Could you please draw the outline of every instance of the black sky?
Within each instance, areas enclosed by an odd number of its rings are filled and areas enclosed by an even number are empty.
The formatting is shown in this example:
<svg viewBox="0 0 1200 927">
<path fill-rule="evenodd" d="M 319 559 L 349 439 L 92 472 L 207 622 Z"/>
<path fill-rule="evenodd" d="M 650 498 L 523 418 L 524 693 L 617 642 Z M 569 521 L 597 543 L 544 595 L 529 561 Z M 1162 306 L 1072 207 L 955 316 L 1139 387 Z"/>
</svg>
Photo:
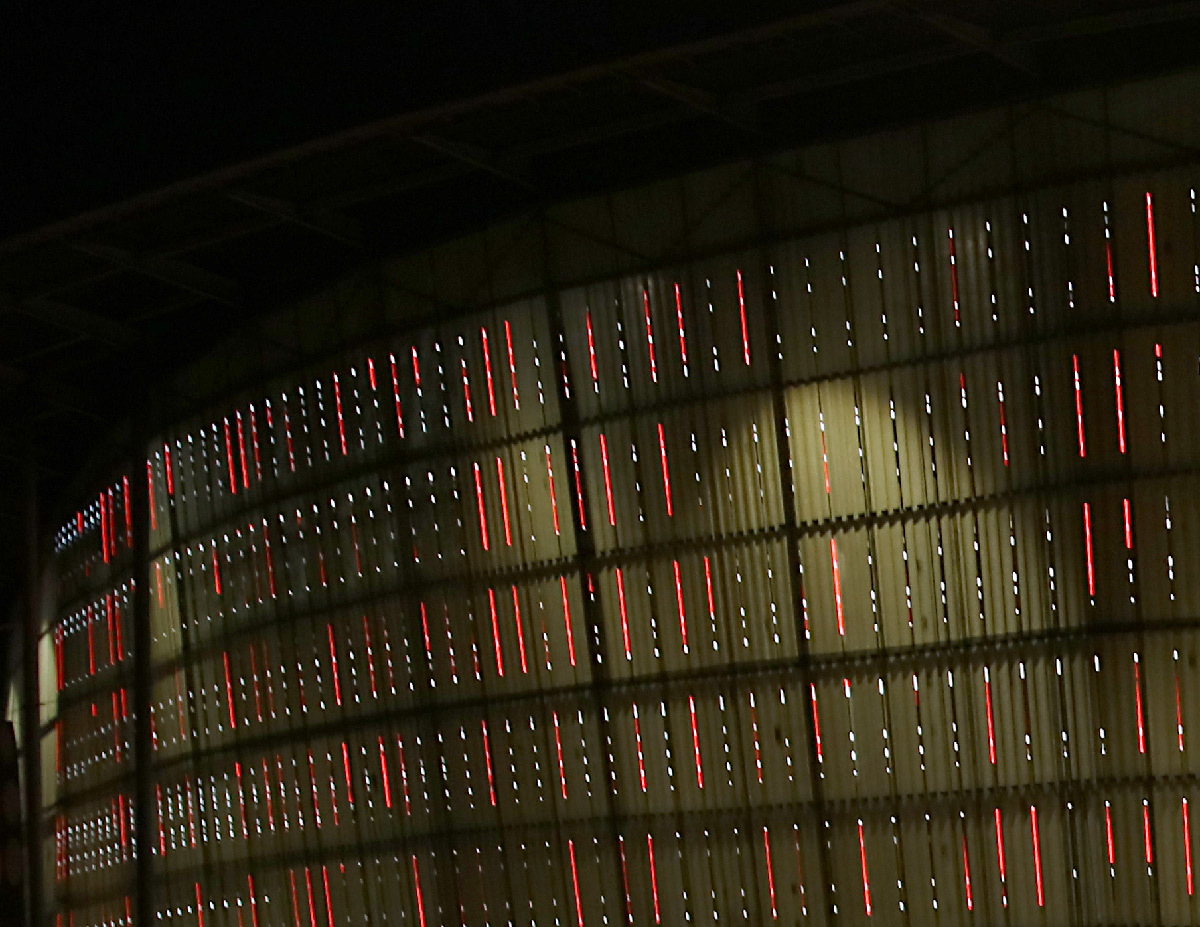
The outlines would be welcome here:
<svg viewBox="0 0 1200 927">
<path fill-rule="evenodd" d="M 174 181 L 394 113 L 663 44 L 709 35 L 751 18 L 762 19 L 785 8 L 772 2 L 754 7 L 604 3 L 595 0 L 421 3 L 364 1 L 355 3 L 248 4 L 237 8 L 211 4 L 95 3 L 6 5 L 0 17 L 0 238 Z"/>
</svg>

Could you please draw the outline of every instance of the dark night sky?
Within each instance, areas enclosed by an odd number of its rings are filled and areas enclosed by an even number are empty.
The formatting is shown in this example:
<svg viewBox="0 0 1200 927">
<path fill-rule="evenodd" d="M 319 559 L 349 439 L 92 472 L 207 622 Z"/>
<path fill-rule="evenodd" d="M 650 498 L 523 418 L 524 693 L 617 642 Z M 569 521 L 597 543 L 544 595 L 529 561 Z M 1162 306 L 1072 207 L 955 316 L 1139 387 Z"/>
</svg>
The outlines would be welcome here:
<svg viewBox="0 0 1200 927">
<path fill-rule="evenodd" d="M 394 113 L 663 44 L 704 36 L 782 10 L 778 2 L 710 11 L 702 5 L 677 6 L 627 2 L 604 4 L 596 0 L 414 3 L 245 4 L 237 9 L 210 4 L 80 3 L 9 4 L 0 15 L 0 238 L 174 181 Z"/>
</svg>

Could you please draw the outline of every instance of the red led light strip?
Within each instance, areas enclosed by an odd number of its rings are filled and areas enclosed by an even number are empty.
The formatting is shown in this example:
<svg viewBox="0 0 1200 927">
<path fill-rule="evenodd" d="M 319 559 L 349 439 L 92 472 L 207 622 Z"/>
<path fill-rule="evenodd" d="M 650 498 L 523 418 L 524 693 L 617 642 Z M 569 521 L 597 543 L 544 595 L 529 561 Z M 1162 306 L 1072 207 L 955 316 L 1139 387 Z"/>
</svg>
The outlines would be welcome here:
<svg viewBox="0 0 1200 927">
<path fill-rule="evenodd" d="M 496 665 L 498 675 L 502 677 L 505 675 L 499 628 L 499 624 L 495 593 L 494 588 L 488 588 L 489 605 L 492 624 L 494 643 Z"/>
<path fill-rule="evenodd" d="M 333 378 L 335 397 L 335 404 L 338 422 L 340 445 L 343 456 L 348 455 L 348 448 L 345 425 L 343 405 L 340 386 L 340 380 L 338 374 L 334 373 Z M 244 445 L 243 447 L 243 466 L 244 464 Z"/>
<path fill-rule="evenodd" d="M 679 283 L 675 283 L 674 288 L 677 316 L 677 321 L 682 365 L 686 376 L 688 361 L 683 308 L 682 304 L 681 287 Z"/>
<path fill-rule="evenodd" d="M 775 879 L 773 868 L 772 852 L 768 827 L 764 825 L 763 830 L 764 855 L 767 870 L 769 894 L 771 906 L 771 913 L 773 918 L 778 920 L 779 914 L 778 912 Z"/>
<path fill-rule="evenodd" d="M 1031 830 L 1034 860 L 1037 903 L 1039 907 L 1044 907 L 1045 903 L 1044 895 L 1039 827 L 1038 822 L 1038 815 L 1036 806 L 1030 805 L 1031 821 Z"/>
<path fill-rule="evenodd" d="M 568 790 L 563 751 L 559 718 L 556 710 L 552 712 L 552 721 L 554 729 L 558 767 L 560 778 L 561 792 L 564 800 L 568 799 Z"/>
<path fill-rule="evenodd" d="M 490 550 L 485 507 L 483 494 L 481 469 L 478 463 L 474 463 L 473 465 L 481 539 L 482 546 L 485 551 Z"/>
<path fill-rule="evenodd" d="M 639 711 L 635 701 L 632 705 L 632 714 L 634 726 L 635 742 L 638 763 L 639 781 L 640 786 L 643 793 L 647 792 L 648 788 L 641 731 Z"/>
<path fill-rule="evenodd" d="M 1192 848 L 1188 800 L 1185 796 L 1182 800 L 1182 821 L 1184 836 L 1184 849 L 1186 873 L 1186 880 L 1188 895 L 1193 896 L 1194 890 L 1192 855 Z"/>
<path fill-rule="evenodd" d="M 985 694 L 987 721 L 989 756 L 990 763 L 995 766 L 997 762 L 996 754 L 995 732 L 991 685 L 990 680 L 990 672 L 988 667 L 984 667 Z"/>
<path fill-rule="evenodd" d="M 548 479 L 548 485 L 552 511 L 554 529 L 556 536 L 561 535 L 560 526 L 559 515 L 551 453 L 548 444 L 545 450 L 545 455 Z"/>
<path fill-rule="evenodd" d="M 511 380 L 514 407 L 515 411 L 520 409 L 516 362 L 512 336 L 512 329 L 509 321 L 505 320 L 504 325 L 508 360 Z"/>
<path fill-rule="evenodd" d="M 994 810 L 995 831 L 996 845 L 999 871 L 1002 882 L 1006 882 L 1006 862 L 1001 811 L 998 807 Z"/>
<path fill-rule="evenodd" d="M 519 648 L 521 668 L 523 674 L 528 674 L 528 667 L 526 653 L 525 639 L 520 607 L 519 591 L 518 586 L 514 584 L 512 587 L 512 595 L 516 628 Z"/>
<path fill-rule="evenodd" d="M 1145 860 L 1148 866 L 1152 865 L 1153 861 L 1153 846 L 1152 833 L 1149 804 L 1144 799 L 1143 804 L 1143 818 L 1144 848 Z"/>
<path fill-rule="evenodd" d="M 651 310 L 648 290 L 643 288 L 643 300 L 650 368 L 652 382 L 657 383 L 658 377 L 657 364 Z"/>
<path fill-rule="evenodd" d="M 238 486 L 238 482 L 235 470 L 235 462 L 232 443 L 231 428 L 228 416 L 223 419 L 223 427 L 225 446 L 227 454 L 228 469 L 230 482 L 229 486 L 231 493 L 236 495 L 239 491 Z"/>
<path fill-rule="evenodd" d="M 481 720 L 481 727 L 489 789 L 489 795 L 491 806 L 496 807 L 498 803 L 496 792 L 488 727 L 486 720 Z"/>
<path fill-rule="evenodd" d="M 236 729 L 237 725 L 233 693 L 231 674 L 230 659 L 228 651 L 223 651 L 223 658 L 229 719 L 232 728 Z"/>
<path fill-rule="evenodd" d="M 600 433 L 599 440 L 601 450 L 607 508 L 610 525 L 615 526 L 615 508 L 608 454 L 608 448 L 607 439 L 605 433 Z"/>
<path fill-rule="evenodd" d="M 426 927 L 426 920 L 423 894 L 421 884 L 418 858 L 416 854 L 412 854 L 411 858 L 413 870 L 413 877 L 418 910 L 419 923 L 422 927 Z"/>
<path fill-rule="evenodd" d="M 1114 348 L 1113 354 L 1116 412 L 1118 435 L 1118 444 L 1120 453 L 1124 454 L 1127 450 L 1126 432 L 1123 393 L 1123 387 L 1120 351 Z"/>
<path fill-rule="evenodd" d="M 564 622 L 568 646 L 570 662 L 572 666 L 576 666 L 576 658 L 570 609 L 569 594 L 565 576 L 560 578 L 560 582 L 562 598 Z"/>
<path fill-rule="evenodd" d="M 1081 458 L 1086 457 L 1086 449 L 1080 367 L 1078 354 L 1073 354 L 1073 374 L 1074 392 L 1077 423 L 1078 451 Z"/>
<path fill-rule="evenodd" d="M 673 563 L 677 607 L 680 624 L 682 651 L 685 655 L 688 651 L 688 632 L 681 575 L 680 562 L 676 559 Z"/>
<path fill-rule="evenodd" d="M 968 911 L 973 911 L 974 906 L 969 855 L 967 839 L 965 833 L 962 837 L 962 850 L 964 870 L 964 878 L 966 902 Z"/>
<path fill-rule="evenodd" d="M 860 854 L 864 899 L 865 912 L 867 916 L 872 916 L 872 905 L 868 866 L 865 844 L 864 826 L 860 819 L 858 822 L 858 835 Z"/>
<path fill-rule="evenodd" d="M 1142 686 L 1139 657 L 1135 652 L 1134 659 L 1135 693 L 1136 714 L 1138 738 L 1138 745 L 1139 753 L 1146 754 L 1146 743 Z"/>
<path fill-rule="evenodd" d="M 810 695 L 814 724 L 814 732 L 815 746 L 818 762 L 823 762 L 823 754 L 821 732 L 817 694 L 815 684 L 810 683 Z"/>
<path fill-rule="evenodd" d="M 830 540 L 835 607 L 838 631 L 839 635 L 845 637 L 845 626 L 840 568 L 836 539 L 832 538 Z"/>
<path fill-rule="evenodd" d="M 666 510 L 669 517 L 673 517 L 673 507 L 670 477 L 664 429 L 662 423 L 658 423 L 657 428 L 665 496 Z"/>
<path fill-rule="evenodd" d="M 951 276 L 954 319 L 957 327 L 961 323 L 958 272 L 954 234 L 952 227 L 948 230 L 949 246 L 949 257 Z"/>
<path fill-rule="evenodd" d="M 574 439 L 571 439 L 571 448 L 573 463 L 573 471 L 580 523 L 580 529 L 586 531 L 587 527 L 586 514 L 579 457 L 578 447 Z"/>
<path fill-rule="evenodd" d="M 598 367 L 591 312 L 589 310 L 586 314 L 585 321 L 588 343 L 590 371 L 595 388 L 598 392 L 599 384 Z"/>
<path fill-rule="evenodd" d="M 701 750 L 698 726 L 698 719 L 694 696 L 689 695 L 689 709 L 692 732 L 694 756 L 696 771 L 697 785 L 699 789 L 704 789 L 704 781 Z"/>
<path fill-rule="evenodd" d="M 480 327 L 482 352 L 485 368 L 486 383 L 487 387 L 489 409 L 491 416 L 496 417 L 497 409 L 490 352 L 488 333 L 486 328 Z"/>
<path fill-rule="evenodd" d="M 1085 543 L 1087 566 L 1087 579 L 1089 594 L 1094 599 L 1096 591 L 1094 559 L 1092 537 L 1091 511 L 1090 503 L 1084 502 L 1083 508 Z"/>
<path fill-rule="evenodd" d="M 651 834 L 647 834 L 647 842 L 650 871 L 655 923 L 661 925 L 661 916 L 658 887 L 658 880 L 653 838 Z"/>
<path fill-rule="evenodd" d="M 621 568 L 616 568 L 615 573 L 617 584 L 624 650 L 627 661 L 632 659 L 630 634 L 628 621 L 623 572 Z"/>
<path fill-rule="evenodd" d="M 743 343 L 743 356 L 745 365 L 749 366 L 751 362 L 750 345 L 746 304 L 744 289 L 744 283 L 742 271 L 738 268 L 736 275 L 742 339 Z"/>
<path fill-rule="evenodd" d="M 569 856 L 572 874 L 572 879 L 575 905 L 577 917 L 577 927 L 585 927 L 578 873 L 576 861 L 575 849 L 573 840 L 569 839 L 568 844 Z"/>
<path fill-rule="evenodd" d="M 1110 867 L 1115 865 L 1115 846 L 1114 833 L 1110 802 L 1106 799 L 1105 804 L 1105 820 L 1107 857 Z"/>
<path fill-rule="evenodd" d="M 389 357 L 394 399 L 396 417 L 399 437 L 404 439 L 405 435 L 399 387 L 397 367 L 395 355 L 391 354 Z"/>
<path fill-rule="evenodd" d="M 1156 239 L 1153 201 L 1151 192 L 1145 193 L 1148 251 L 1151 295 L 1156 298 L 1159 294 Z"/>
<path fill-rule="evenodd" d="M 502 458 L 496 456 L 496 462 L 498 485 L 500 490 L 502 513 L 506 546 L 511 547 L 513 544 L 509 511 L 507 488 Z"/>
<path fill-rule="evenodd" d="M 467 364 L 465 358 L 460 360 L 461 368 L 461 375 L 464 389 L 465 409 L 468 422 L 473 422 L 473 410 Z"/>
</svg>

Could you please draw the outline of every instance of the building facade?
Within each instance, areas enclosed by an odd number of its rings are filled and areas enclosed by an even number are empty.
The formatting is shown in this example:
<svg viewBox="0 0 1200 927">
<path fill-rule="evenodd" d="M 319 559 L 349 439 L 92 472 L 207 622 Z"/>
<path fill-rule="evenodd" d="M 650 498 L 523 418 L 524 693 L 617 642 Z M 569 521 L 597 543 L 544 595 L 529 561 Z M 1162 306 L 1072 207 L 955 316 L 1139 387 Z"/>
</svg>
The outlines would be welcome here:
<svg viewBox="0 0 1200 927">
<path fill-rule="evenodd" d="M 140 848 L 159 920 L 188 925 L 494 924 L 1187 923 L 1196 919 L 1192 815 L 1197 797 L 1200 498 L 1200 268 L 1194 128 L 1180 121 L 1198 76 L 1183 75 L 1142 85 L 1108 88 L 728 166 L 543 211 L 363 272 L 281 316 L 279 324 L 318 333 L 343 318 L 418 318 L 275 380 L 220 397 L 156 436 L 58 528 L 53 599 L 41 643 L 44 897 L 56 925 L 129 924 Z"/>
</svg>

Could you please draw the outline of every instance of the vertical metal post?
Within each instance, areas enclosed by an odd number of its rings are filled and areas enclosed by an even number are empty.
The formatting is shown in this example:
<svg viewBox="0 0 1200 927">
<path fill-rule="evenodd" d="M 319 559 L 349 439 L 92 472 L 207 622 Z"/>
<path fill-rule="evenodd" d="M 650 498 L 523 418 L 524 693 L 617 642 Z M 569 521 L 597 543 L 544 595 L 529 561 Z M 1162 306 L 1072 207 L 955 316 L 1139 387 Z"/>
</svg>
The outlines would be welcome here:
<svg viewBox="0 0 1200 927">
<path fill-rule="evenodd" d="M 41 616 L 40 521 L 38 505 L 37 467 L 32 443 L 26 465 L 24 527 L 26 547 L 26 603 L 22 641 L 22 713 L 24 773 L 26 876 L 29 924 L 42 925 L 44 918 L 44 888 L 41 858 L 43 802 L 41 784 L 42 768 L 40 752 L 41 739 L 40 682 L 38 651 Z"/>
</svg>

